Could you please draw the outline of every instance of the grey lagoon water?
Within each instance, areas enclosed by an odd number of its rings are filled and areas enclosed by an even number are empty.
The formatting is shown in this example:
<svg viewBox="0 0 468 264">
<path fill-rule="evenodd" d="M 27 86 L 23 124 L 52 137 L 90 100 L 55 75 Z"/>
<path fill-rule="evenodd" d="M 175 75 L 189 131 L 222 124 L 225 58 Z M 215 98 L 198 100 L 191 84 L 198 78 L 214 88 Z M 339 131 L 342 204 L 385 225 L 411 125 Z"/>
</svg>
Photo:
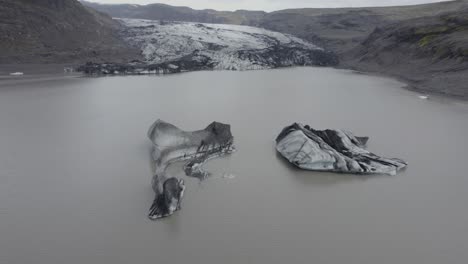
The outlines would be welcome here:
<svg viewBox="0 0 468 264">
<path fill-rule="evenodd" d="M 421 100 L 417 94 L 401 88 L 404 84 L 394 80 L 327 68 L 293 68 L 278 70 L 239 72 L 198 72 L 166 76 L 138 76 L 94 78 L 44 78 L 37 81 L 0 81 L 0 264 L 157 263 L 257 263 L 385 264 L 404 263 L 418 264 L 465 263 L 468 259 L 468 139 L 468 104 L 442 99 Z M 146 216 L 154 196 L 151 186 L 150 142 L 146 137 L 147 128 L 159 117 L 186 130 L 199 130 L 214 120 L 231 124 L 238 151 L 230 156 L 210 161 L 206 167 L 212 174 L 208 180 L 185 179 L 188 184 L 181 211 L 166 220 L 152 222 Z M 409 168 L 396 176 L 365 177 L 352 175 L 299 171 L 275 153 L 274 140 L 283 127 L 297 121 L 309 124 L 315 128 L 345 128 L 360 136 L 370 136 L 369 149 L 385 156 L 402 158 L 409 163 Z M 183 169 L 175 167 L 172 172 L 183 176 Z"/>
</svg>

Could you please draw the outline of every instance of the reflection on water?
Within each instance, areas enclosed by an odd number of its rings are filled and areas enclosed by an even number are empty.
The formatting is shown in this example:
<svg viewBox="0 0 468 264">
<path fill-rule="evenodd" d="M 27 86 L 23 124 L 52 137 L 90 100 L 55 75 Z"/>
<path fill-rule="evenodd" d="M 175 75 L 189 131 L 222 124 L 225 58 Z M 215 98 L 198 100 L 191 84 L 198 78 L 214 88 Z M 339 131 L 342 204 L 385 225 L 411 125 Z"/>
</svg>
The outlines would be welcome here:
<svg viewBox="0 0 468 264">
<path fill-rule="evenodd" d="M 401 89 L 402 84 L 393 80 L 325 68 L 296 68 L 280 70 L 244 72 L 201 72 L 167 76 L 147 76 L 100 78 L 71 78 L 18 83 L 0 82 L 0 263 L 38 264 L 111 263 L 308 263 L 407 263 L 416 264 L 463 263 L 468 257 L 467 203 L 468 198 L 465 160 L 468 155 L 468 105 L 450 100 L 420 100 L 417 94 Z M 204 167 L 213 175 L 204 181 L 185 177 L 182 166 L 171 166 L 171 172 L 185 178 L 187 187 L 181 210 L 174 216 L 155 223 L 146 218 L 154 194 L 151 188 L 152 168 L 149 164 L 151 143 L 145 136 L 149 125 L 159 117 L 187 130 L 197 130 L 214 121 L 231 124 L 237 150 L 234 154 L 209 161 Z M 348 129 L 359 135 L 370 136 L 369 149 L 384 156 L 401 158 L 409 162 L 409 168 L 395 177 L 383 176 L 371 177 L 301 171 L 283 160 L 274 150 L 274 140 L 283 127 L 294 122 L 306 123 L 317 129 L 329 128 Z M 223 175 L 236 175 L 229 179 Z"/>
</svg>

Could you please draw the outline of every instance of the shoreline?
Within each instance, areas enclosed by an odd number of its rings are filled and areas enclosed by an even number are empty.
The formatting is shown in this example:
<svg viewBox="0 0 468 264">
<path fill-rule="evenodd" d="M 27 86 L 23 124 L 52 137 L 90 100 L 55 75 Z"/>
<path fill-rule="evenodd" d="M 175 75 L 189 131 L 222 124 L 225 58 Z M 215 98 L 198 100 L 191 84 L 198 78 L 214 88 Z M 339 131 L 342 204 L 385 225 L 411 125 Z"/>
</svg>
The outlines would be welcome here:
<svg viewBox="0 0 468 264">
<path fill-rule="evenodd" d="M 350 70 L 360 74 L 389 78 L 391 78 L 401 82 L 405 84 L 402 88 L 413 92 L 420 93 L 423 95 L 440 97 L 441 98 L 453 99 L 461 101 L 466 102 L 468 101 L 468 90 L 467 94 L 459 95 L 451 93 L 447 93 L 435 88 L 430 86 L 431 82 L 431 78 L 422 78 L 428 84 L 420 84 L 421 80 L 413 80 L 403 74 L 393 73 L 386 71 L 382 71 L 378 69 L 374 70 L 364 69 L 358 66 L 346 65 L 338 65 L 335 69 Z M 462 87 L 465 83 L 460 81 L 456 85 Z M 422 75 L 428 75 L 426 74 L 419 74 Z"/>
<path fill-rule="evenodd" d="M 141 76 L 164 75 L 171 75 L 177 73 L 153 74 L 120 74 L 98 75 L 90 75 L 80 72 L 64 72 L 64 68 L 69 67 L 76 69 L 81 65 L 75 64 L 0 64 L 0 84 L 9 84 L 39 81 L 46 81 L 71 78 L 87 77 L 112 76 Z M 430 97 L 434 96 L 440 98 L 455 100 L 463 102 L 468 102 L 468 96 L 445 93 L 433 90 L 417 84 L 417 81 L 411 80 L 403 76 L 376 70 L 377 71 L 369 71 L 363 70 L 358 67 L 339 65 L 334 67 L 323 67 L 326 68 L 331 68 L 339 70 L 347 70 L 359 74 L 388 78 L 394 79 L 405 84 L 402 88 L 422 95 L 426 95 Z M 269 69 L 259 69 L 264 70 L 284 69 L 298 67 L 315 67 L 324 68 L 320 66 L 292 66 L 290 67 L 281 67 Z M 10 76 L 14 72 L 22 72 L 25 74 L 21 76 Z M 180 72 L 183 73 L 195 72 L 198 70 Z"/>
</svg>

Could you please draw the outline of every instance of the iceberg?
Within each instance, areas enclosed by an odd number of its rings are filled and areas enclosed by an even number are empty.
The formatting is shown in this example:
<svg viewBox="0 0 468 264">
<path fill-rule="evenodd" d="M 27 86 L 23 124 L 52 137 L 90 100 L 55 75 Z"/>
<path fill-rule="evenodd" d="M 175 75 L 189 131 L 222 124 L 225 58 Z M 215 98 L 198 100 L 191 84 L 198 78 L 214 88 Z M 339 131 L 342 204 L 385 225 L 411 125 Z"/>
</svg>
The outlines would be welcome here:
<svg viewBox="0 0 468 264">
<path fill-rule="evenodd" d="M 170 164 L 181 161 L 187 162 L 184 167 L 185 173 L 189 176 L 203 179 L 208 174 L 203 170 L 202 165 L 209 159 L 222 156 L 231 153 L 235 150 L 233 144 L 233 137 L 230 129 L 230 125 L 214 122 L 204 129 L 199 131 L 187 132 L 180 129 L 173 125 L 158 119 L 150 128 L 147 135 L 153 144 L 152 158 L 154 162 L 155 168 L 152 185 L 155 193 L 155 199 L 149 211 L 149 218 L 154 220 L 170 216 L 180 209 L 185 187 L 184 180 L 168 175 L 167 169 Z"/>
<path fill-rule="evenodd" d="M 351 132 L 342 130 L 316 130 L 302 124 L 296 123 L 283 129 L 276 140 L 276 148 L 279 153 L 291 163 L 302 169 L 316 171 L 323 171 L 358 174 L 381 174 L 394 175 L 399 171 L 407 166 L 406 162 L 402 160 L 394 158 L 385 158 L 372 153 L 364 149 L 369 137 L 356 137 Z"/>
</svg>

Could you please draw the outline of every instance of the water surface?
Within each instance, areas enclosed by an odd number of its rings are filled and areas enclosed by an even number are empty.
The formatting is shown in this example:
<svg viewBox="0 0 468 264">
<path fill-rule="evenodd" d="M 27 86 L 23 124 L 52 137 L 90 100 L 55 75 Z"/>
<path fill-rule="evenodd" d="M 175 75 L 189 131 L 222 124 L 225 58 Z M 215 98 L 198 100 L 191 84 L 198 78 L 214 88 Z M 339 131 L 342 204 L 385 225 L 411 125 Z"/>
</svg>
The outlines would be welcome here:
<svg viewBox="0 0 468 264">
<path fill-rule="evenodd" d="M 468 256 L 468 175 L 466 171 L 468 152 L 468 105 L 448 100 L 422 100 L 414 93 L 400 88 L 403 84 L 393 80 L 326 68 L 295 68 L 280 70 L 241 72 L 200 72 L 160 77 L 155 76 L 43 79 L 37 82 L 0 82 L 0 263 L 13 264 L 201 263 L 205 264 L 272 263 L 388 264 L 403 263 L 419 264 L 466 263 Z M 158 117 L 187 130 L 202 129 L 214 120 L 231 124 L 238 152 L 229 157 L 210 161 L 207 167 L 213 177 L 203 182 L 186 178 L 188 186 L 181 211 L 172 217 L 156 223 L 146 218 L 154 195 L 151 187 L 150 142 L 146 137 L 147 128 Z M 274 152 L 274 139 L 283 127 L 296 121 L 306 123 L 315 128 L 345 128 L 360 136 L 370 136 L 369 149 L 385 156 L 402 158 L 410 163 L 408 169 L 394 177 L 382 176 L 367 178 L 357 176 L 299 171 L 288 164 Z"/>
</svg>

